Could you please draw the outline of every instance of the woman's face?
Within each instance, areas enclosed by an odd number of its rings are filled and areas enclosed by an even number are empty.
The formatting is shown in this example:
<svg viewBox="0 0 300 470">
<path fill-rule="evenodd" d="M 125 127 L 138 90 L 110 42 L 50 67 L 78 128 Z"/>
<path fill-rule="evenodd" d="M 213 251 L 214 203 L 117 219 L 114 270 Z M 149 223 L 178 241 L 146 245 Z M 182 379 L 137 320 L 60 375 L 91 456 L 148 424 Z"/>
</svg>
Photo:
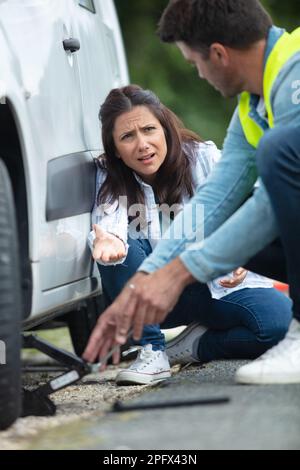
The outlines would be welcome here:
<svg viewBox="0 0 300 470">
<path fill-rule="evenodd" d="M 159 121 L 146 106 L 136 106 L 131 111 L 123 113 L 116 119 L 113 134 L 114 142 L 118 157 L 122 159 L 125 164 L 133 170 L 146 182 L 150 184 L 154 181 L 156 174 L 166 157 L 167 153 L 167 145 L 164 130 Z"/>
</svg>

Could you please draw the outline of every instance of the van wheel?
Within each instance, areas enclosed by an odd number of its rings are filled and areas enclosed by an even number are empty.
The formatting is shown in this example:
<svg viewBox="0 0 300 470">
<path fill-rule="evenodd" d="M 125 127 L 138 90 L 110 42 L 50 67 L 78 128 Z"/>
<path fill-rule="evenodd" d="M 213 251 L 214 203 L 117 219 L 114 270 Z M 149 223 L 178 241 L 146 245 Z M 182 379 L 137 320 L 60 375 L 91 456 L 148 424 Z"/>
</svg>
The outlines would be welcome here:
<svg viewBox="0 0 300 470">
<path fill-rule="evenodd" d="M 13 194 L 9 176 L 6 167 L 0 158 L 0 342 L 0 431 L 7 428 L 21 415 L 21 363 L 20 359 L 21 339 L 21 295 L 19 262 L 18 241 Z"/>
<path fill-rule="evenodd" d="M 64 319 L 68 326 L 74 350 L 76 354 L 80 357 L 84 351 L 90 336 L 97 322 L 98 318 L 101 314 L 110 304 L 104 291 L 101 296 L 91 298 L 87 302 L 86 306 L 80 308 L 76 311 L 71 312 L 64 317 Z M 129 360 L 137 358 L 137 352 L 127 353 L 126 360 Z M 133 344 L 130 342 L 126 342 L 126 344 L 121 346 L 121 353 L 129 348 Z M 107 364 L 112 364 L 112 358 L 111 358 L 107 360 Z"/>
<path fill-rule="evenodd" d="M 86 346 L 92 331 L 97 322 L 99 315 L 104 311 L 105 307 L 105 302 L 103 296 L 98 296 L 87 300 L 85 304 L 76 310 L 69 313 L 64 318 L 68 325 L 71 338 L 74 350 L 77 355 L 81 356 Z"/>
</svg>

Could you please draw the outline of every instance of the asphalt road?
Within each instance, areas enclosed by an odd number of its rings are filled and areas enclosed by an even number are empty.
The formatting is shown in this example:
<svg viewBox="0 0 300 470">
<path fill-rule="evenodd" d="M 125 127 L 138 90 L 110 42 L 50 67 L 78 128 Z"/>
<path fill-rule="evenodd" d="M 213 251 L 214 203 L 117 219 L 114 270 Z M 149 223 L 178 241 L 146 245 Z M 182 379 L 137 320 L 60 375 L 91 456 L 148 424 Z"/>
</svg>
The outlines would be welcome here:
<svg viewBox="0 0 300 470">
<path fill-rule="evenodd" d="M 217 361 L 202 367 L 191 367 L 180 372 L 171 378 L 127 403 L 143 404 L 174 400 L 190 400 L 215 397 L 226 397 L 230 399 L 229 403 L 160 409 L 140 410 L 118 413 L 111 413 L 82 422 L 80 428 L 73 432 L 61 426 L 58 433 L 44 432 L 32 443 L 31 449 L 67 449 L 136 450 L 140 449 L 151 450 L 175 450 L 256 449 L 300 449 L 300 384 L 290 385 L 247 386 L 234 384 L 234 371 L 243 361 Z"/>
</svg>

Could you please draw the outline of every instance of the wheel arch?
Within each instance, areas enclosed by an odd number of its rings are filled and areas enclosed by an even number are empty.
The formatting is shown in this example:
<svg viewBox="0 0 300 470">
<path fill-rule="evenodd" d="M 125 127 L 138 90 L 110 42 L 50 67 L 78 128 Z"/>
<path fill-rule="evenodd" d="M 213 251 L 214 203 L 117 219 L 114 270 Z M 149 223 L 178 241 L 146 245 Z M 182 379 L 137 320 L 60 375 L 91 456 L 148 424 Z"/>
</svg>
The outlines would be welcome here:
<svg viewBox="0 0 300 470">
<path fill-rule="evenodd" d="M 32 279 L 31 266 L 29 256 L 29 230 L 27 193 L 24 166 L 24 160 L 22 151 L 21 138 L 17 118 L 13 105 L 8 98 L 0 106 L 0 136 L 1 134 L 0 157 L 6 166 L 10 177 L 13 190 L 16 213 L 18 233 L 20 264 L 21 268 L 22 290 L 23 317 L 27 318 L 31 312 L 32 294 Z"/>
</svg>

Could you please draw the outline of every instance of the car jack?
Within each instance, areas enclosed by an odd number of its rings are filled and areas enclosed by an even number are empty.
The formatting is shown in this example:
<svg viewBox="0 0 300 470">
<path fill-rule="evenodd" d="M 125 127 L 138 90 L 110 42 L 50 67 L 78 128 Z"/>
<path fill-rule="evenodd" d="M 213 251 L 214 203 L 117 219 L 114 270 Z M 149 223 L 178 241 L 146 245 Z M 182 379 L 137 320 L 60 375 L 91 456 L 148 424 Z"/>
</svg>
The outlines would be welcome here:
<svg viewBox="0 0 300 470">
<path fill-rule="evenodd" d="M 93 373 L 98 372 L 102 363 L 89 363 L 72 353 L 57 347 L 43 339 L 31 334 L 27 335 L 23 334 L 23 347 L 36 349 L 57 361 L 68 368 L 67 371 L 33 390 L 28 390 L 23 388 L 22 395 L 23 404 L 22 417 L 33 415 L 36 416 L 51 416 L 55 414 L 56 410 L 56 406 L 48 396 L 77 382 L 84 376 Z M 106 357 L 105 361 L 110 357 L 118 347 L 117 345 Z"/>
</svg>

